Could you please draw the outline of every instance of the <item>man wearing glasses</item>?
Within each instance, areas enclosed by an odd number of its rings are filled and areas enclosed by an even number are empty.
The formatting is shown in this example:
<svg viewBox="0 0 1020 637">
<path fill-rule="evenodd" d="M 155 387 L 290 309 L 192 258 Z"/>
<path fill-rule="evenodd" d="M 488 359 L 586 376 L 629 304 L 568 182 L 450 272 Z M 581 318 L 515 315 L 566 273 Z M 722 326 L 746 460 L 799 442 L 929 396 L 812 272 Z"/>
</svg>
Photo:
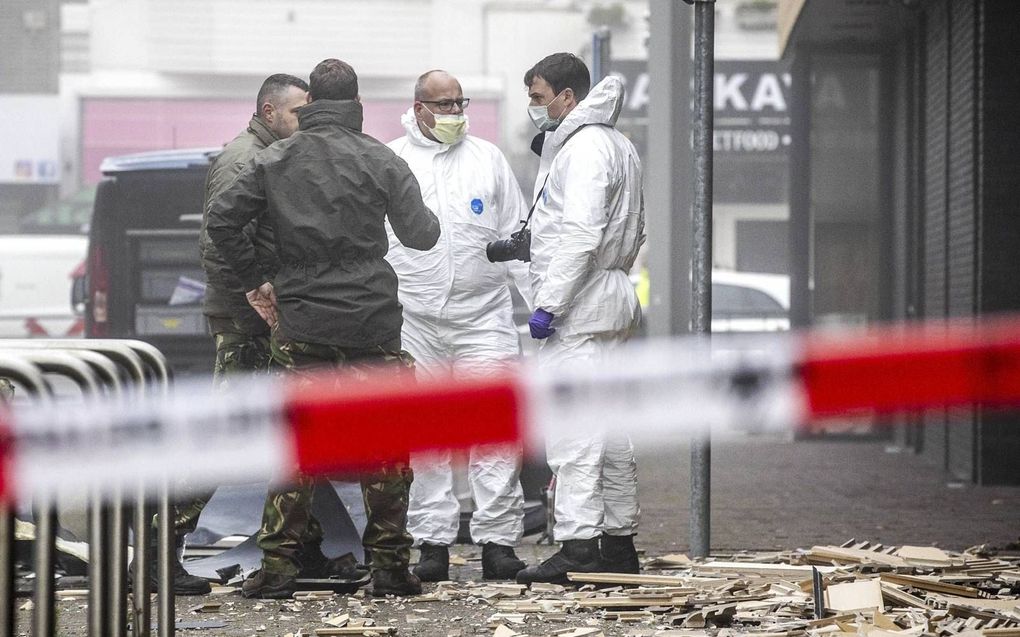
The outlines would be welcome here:
<svg viewBox="0 0 1020 637">
<path fill-rule="evenodd" d="M 423 74 L 416 82 L 413 106 L 401 117 L 407 134 L 387 145 L 408 164 L 420 184 L 425 203 L 438 216 L 443 231 L 438 244 L 429 252 L 407 251 L 390 229 L 390 249 L 387 258 L 399 277 L 399 299 L 403 306 L 402 343 L 415 359 L 419 373 L 426 374 L 498 375 L 520 352 L 520 343 L 515 325 L 509 283 L 518 281 L 526 300 L 530 296 L 526 263 L 491 263 L 486 256 L 486 245 L 517 230 L 527 214 L 527 204 L 503 154 L 491 143 L 469 135 L 466 112 L 469 102 L 456 78 L 437 69 Z M 513 552 L 523 533 L 523 494 L 519 480 L 521 451 L 517 446 L 473 448 L 468 461 L 468 475 L 475 506 L 470 528 L 473 541 L 483 546 L 483 575 L 485 579 L 512 579 L 525 565 Z M 414 573 L 425 582 L 449 579 L 449 546 L 456 540 L 461 510 L 454 494 L 450 452 L 439 452 L 412 459 L 415 479 L 411 487 L 408 527 L 422 553 Z M 479 426 L 484 426 L 485 414 L 479 414 Z"/>
</svg>

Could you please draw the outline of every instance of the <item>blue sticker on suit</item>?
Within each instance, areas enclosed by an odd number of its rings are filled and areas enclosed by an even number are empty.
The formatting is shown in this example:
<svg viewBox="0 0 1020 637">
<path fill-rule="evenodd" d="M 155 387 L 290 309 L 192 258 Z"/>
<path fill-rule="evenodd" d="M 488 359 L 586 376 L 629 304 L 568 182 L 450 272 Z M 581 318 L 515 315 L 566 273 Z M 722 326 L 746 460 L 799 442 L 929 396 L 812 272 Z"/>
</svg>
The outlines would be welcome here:
<svg viewBox="0 0 1020 637">
<path fill-rule="evenodd" d="M 471 201 L 471 209 L 474 214 L 479 215 L 484 212 L 484 206 L 483 202 L 480 198 L 476 198 Z"/>
</svg>

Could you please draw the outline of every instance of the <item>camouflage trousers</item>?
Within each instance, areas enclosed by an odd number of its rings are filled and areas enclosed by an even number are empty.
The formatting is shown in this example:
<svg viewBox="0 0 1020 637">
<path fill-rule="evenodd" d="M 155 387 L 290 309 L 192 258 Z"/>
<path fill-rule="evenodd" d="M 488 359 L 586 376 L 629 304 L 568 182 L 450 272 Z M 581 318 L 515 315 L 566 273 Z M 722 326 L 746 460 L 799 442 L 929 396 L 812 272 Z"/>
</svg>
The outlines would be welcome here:
<svg viewBox="0 0 1020 637">
<path fill-rule="evenodd" d="M 408 461 L 385 464 L 375 472 L 359 476 L 367 519 L 363 537 L 366 559 L 372 570 L 402 569 L 408 565 L 413 538 L 407 530 L 407 514 L 410 487 L 413 476 Z M 301 379 L 310 380 L 316 371 L 325 368 L 338 368 L 350 373 L 338 378 L 337 382 L 355 382 L 370 371 L 391 370 L 396 374 L 413 372 L 413 359 L 400 349 L 399 338 L 378 347 L 356 348 L 332 346 L 290 340 L 274 331 L 271 344 L 274 363 Z M 259 536 L 259 545 L 263 552 L 263 566 L 268 572 L 294 573 L 295 559 L 301 543 L 297 530 L 301 521 L 314 519 L 310 512 L 312 491 L 310 479 L 302 479 L 296 488 L 278 501 L 289 505 L 270 514 L 268 503 Z"/>
<path fill-rule="evenodd" d="M 225 390 L 229 385 L 232 377 L 239 374 L 268 373 L 270 369 L 271 355 L 268 334 L 252 336 L 230 319 L 217 317 L 209 317 L 209 325 L 215 341 L 216 355 L 213 373 L 214 387 L 218 390 Z M 181 538 L 196 529 L 200 514 L 215 491 L 210 490 L 193 494 L 190 499 L 176 504 L 174 512 L 174 527 L 177 538 Z"/>
</svg>

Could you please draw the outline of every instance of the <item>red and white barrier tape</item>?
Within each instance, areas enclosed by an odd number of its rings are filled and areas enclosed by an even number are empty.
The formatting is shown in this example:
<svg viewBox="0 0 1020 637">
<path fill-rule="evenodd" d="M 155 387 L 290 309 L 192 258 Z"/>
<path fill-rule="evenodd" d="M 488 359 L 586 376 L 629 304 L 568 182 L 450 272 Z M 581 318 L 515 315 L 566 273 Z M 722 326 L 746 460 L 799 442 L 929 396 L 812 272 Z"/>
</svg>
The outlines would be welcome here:
<svg viewBox="0 0 1020 637">
<path fill-rule="evenodd" d="M 389 377 L 342 383 L 328 373 L 312 384 L 298 385 L 286 378 L 254 378 L 234 383 L 226 394 L 212 392 L 208 381 L 177 385 L 169 398 L 148 396 L 125 403 L 94 401 L 82 407 L 65 405 L 20 410 L 10 414 L 2 456 L 0 494 L 20 499 L 47 492 L 78 492 L 158 484 L 168 477 L 196 487 L 288 476 L 296 470 L 312 475 L 359 470 L 418 451 L 517 441 L 536 446 L 549 437 L 620 433 L 659 443 L 672 436 L 711 429 L 790 430 L 830 416 L 862 413 L 885 414 L 971 404 L 1008 406 L 1020 404 L 1020 319 L 984 323 L 893 327 L 865 333 L 786 335 L 748 339 L 717 338 L 711 342 L 691 338 L 633 343 L 600 363 L 546 369 L 531 360 L 503 376 L 493 378 L 435 379 L 411 383 Z"/>
</svg>

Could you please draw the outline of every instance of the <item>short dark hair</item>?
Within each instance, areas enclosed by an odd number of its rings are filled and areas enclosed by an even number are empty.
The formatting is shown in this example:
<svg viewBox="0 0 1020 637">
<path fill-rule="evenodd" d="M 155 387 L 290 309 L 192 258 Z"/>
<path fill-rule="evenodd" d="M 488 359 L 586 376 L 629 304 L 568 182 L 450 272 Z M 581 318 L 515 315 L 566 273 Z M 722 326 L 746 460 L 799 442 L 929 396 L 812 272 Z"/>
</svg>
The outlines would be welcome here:
<svg viewBox="0 0 1020 637">
<path fill-rule="evenodd" d="M 527 71 L 523 78 L 526 86 L 530 87 L 536 77 L 541 78 L 547 82 L 557 95 L 567 88 L 572 89 L 578 101 L 583 100 L 590 91 L 591 76 L 587 66 L 581 59 L 570 53 L 562 52 L 552 54 L 544 58 Z"/>
<path fill-rule="evenodd" d="M 331 100 L 351 100 L 357 97 L 359 93 L 357 74 L 349 64 L 343 61 L 331 58 L 322 61 L 315 67 L 310 76 L 310 92 L 312 100 L 326 99 Z"/>
<path fill-rule="evenodd" d="M 291 86 L 300 88 L 301 90 L 308 91 L 309 87 L 307 83 L 302 79 L 292 75 L 286 74 L 274 74 L 265 79 L 258 93 L 257 98 L 256 112 L 260 114 L 264 104 L 271 103 L 277 105 L 276 100 Z"/>
</svg>

